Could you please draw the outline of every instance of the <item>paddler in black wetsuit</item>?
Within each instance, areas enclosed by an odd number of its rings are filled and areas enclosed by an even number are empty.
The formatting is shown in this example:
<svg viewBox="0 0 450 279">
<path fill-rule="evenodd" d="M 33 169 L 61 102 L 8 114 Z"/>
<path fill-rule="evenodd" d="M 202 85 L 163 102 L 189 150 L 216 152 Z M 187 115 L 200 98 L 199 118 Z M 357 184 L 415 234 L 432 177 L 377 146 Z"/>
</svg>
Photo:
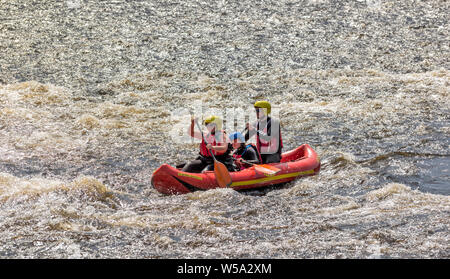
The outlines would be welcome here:
<svg viewBox="0 0 450 279">
<path fill-rule="evenodd" d="M 280 120 L 270 116 L 271 110 L 271 104 L 267 101 L 258 101 L 253 105 L 256 111 L 257 119 L 256 123 L 252 124 L 246 123 L 247 132 L 244 137 L 246 141 L 253 136 L 256 135 L 256 140 L 257 148 L 261 156 L 263 164 L 268 163 L 280 163 L 283 145 L 281 134 Z"/>
<path fill-rule="evenodd" d="M 245 144 L 245 138 L 240 132 L 236 132 L 231 134 L 229 138 L 232 143 L 234 150 L 232 156 L 235 161 L 236 169 L 237 171 L 242 170 L 251 166 L 251 164 L 261 164 L 261 159 L 260 155 L 257 150 L 256 146 L 252 144 Z"/>
</svg>

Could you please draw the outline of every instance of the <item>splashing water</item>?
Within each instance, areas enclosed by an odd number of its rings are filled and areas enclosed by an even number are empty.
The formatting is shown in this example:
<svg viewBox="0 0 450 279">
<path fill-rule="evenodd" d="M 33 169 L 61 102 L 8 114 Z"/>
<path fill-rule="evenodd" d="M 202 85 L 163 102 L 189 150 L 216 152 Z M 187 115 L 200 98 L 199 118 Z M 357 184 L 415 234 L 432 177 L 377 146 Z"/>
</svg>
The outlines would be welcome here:
<svg viewBox="0 0 450 279">
<path fill-rule="evenodd" d="M 258 3 L 246 1 L 223 1 L 219 4 L 188 1 L 176 4 L 160 1 L 98 3 L 94 1 L 69 1 L 26 4 L 23 0 L 14 0 L 2 4 L 4 19 L 0 24 L 0 185 L 0 257 L 5 258 L 304 258 L 449 258 L 449 118 L 448 3 L 440 1 L 415 2 L 411 1 L 281 1 Z M 185 129 L 189 122 L 172 112 L 184 109 L 193 112 L 200 101 L 204 110 L 249 109 L 254 101 L 266 99 L 279 109 L 285 152 L 306 142 L 315 148 L 322 160 L 321 174 L 297 180 L 275 190 L 239 193 L 229 189 L 219 189 L 176 196 L 163 196 L 151 188 L 151 173 L 162 163 L 175 164 L 196 158 L 197 142 L 175 143 L 169 133 L 176 124 Z M 228 131 L 235 131 L 231 124 L 225 123 Z"/>
</svg>

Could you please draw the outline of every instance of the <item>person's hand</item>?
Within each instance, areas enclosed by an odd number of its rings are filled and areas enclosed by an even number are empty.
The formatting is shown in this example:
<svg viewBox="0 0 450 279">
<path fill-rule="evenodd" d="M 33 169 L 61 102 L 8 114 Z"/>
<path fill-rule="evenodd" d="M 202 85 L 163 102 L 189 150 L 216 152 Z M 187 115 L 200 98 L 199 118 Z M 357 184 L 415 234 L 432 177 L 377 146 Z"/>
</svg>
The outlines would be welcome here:
<svg viewBox="0 0 450 279">
<path fill-rule="evenodd" d="M 212 149 L 212 145 L 211 144 L 207 144 L 206 147 L 208 149 Z"/>
<path fill-rule="evenodd" d="M 242 163 L 243 159 L 241 158 L 239 158 L 235 160 L 237 163 L 242 164 L 243 162 Z"/>
</svg>

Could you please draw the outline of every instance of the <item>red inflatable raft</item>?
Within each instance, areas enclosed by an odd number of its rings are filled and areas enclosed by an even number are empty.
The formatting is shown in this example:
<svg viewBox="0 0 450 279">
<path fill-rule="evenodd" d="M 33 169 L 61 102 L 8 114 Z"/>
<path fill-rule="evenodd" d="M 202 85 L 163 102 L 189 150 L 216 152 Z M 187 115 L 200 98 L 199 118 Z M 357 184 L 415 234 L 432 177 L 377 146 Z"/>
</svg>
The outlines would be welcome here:
<svg viewBox="0 0 450 279">
<path fill-rule="evenodd" d="M 295 149 L 284 153 L 283 152 L 281 162 L 269 164 L 281 170 L 274 175 L 267 175 L 256 170 L 253 166 L 237 172 L 230 172 L 232 180 L 231 188 L 237 190 L 244 190 L 261 188 L 267 186 L 280 184 L 288 182 L 300 177 L 314 175 L 318 174 L 320 169 L 320 159 L 314 150 L 308 144 L 304 144 Z M 167 164 L 163 164 L 154 172 L 151 181 L 154 188 L 158 191 L 165 194 L 182 194 L 200 190 L 207 190 L 220 187 L 216 181 L 214 171 L 208 171 L 201 173 L 192 173 L 184 172 Z"/>
</svg>

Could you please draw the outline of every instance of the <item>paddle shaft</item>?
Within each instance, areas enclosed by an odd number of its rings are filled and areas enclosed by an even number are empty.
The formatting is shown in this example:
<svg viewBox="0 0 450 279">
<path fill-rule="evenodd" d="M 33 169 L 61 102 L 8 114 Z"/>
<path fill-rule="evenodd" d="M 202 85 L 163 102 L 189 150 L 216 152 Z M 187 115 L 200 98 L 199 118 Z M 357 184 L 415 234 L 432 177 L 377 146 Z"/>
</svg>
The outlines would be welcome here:
<svg viewBox="0 0 450 279">
<path fill-rule="evenodd" d="M 254 166 L 252 165 L 257 165 L 257 164 L 249 162 L 245 160 L 241 159 L 241 162 L 248 164 Z M 232 159 L 235 161 L 238 159 L 234 158 Z"/>
<path fill-rule="evenodd" d="M 202 136 L 202 138 L 206 145 L 210 144 L 206 141 L 206 140 L 204 136 L 200 125 L 199 124 L 197 120 L 195 120 L 197 126 Z M 212 149 L 208 149 L 208 150 L 210 154 L 213 158 L 216 162 L 217 160 L 214 155 L 212 151 L 210 150 Z"/>
<path fill-rule="evenodd" d="M 225 188 L 230 186 L 232 182 L 232 179 L 228 170 L 226 166 L 222 163 L 217 160 L 214 155 L 212 149 L 207 149 L 214 160 L 214 171 L 216 178 L 216 180 L 219 186 Z M 196 124 L 202 135 L 202 139 L 205 144 L 209 143 L 206 141 L 200 126 L 197 120 L 195 120 Z"/>
</svg>

